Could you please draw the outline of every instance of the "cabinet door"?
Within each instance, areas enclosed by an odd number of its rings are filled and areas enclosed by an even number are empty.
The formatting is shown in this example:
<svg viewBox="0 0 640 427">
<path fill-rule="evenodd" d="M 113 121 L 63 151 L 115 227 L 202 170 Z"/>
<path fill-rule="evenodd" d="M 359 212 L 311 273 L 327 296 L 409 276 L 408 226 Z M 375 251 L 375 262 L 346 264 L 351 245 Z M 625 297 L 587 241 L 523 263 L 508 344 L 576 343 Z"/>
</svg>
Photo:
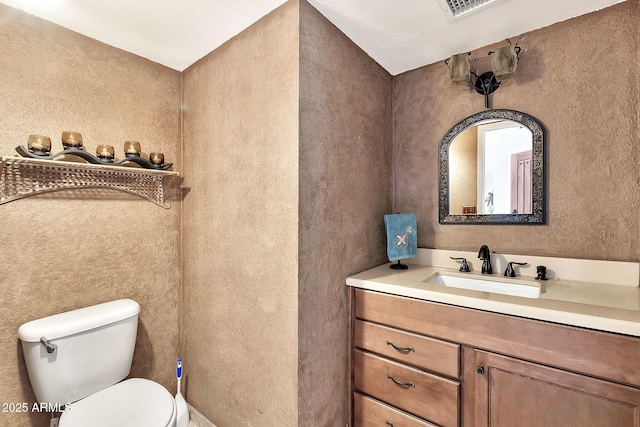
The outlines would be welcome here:
<svg viewBox="0 0 640 427">
<path fill-rule="evenodd" d="M 477 372 L 475 376 L 474 407 L 476 426 L 507 427 L 519 426 L 536 427 L 578 427 L 591 426 L 640 427 L 640 390 L 630 387 L 519 360 L 482 351 L 475 351 L 475 358 Z"/>
</svg>

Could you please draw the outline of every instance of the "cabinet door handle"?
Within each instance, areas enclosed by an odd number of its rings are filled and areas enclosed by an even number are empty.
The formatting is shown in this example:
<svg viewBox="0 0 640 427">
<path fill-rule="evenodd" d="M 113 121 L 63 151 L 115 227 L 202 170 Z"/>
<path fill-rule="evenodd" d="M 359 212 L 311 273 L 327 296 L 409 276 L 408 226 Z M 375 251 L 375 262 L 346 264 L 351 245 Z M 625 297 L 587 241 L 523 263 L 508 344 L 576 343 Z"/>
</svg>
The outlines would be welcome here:
<svg viewBox="0 0 640 427">
<path fill-rule="evenodd" d="M 391 421 L 386 420 L 385 422 L 387 426 L 392 427 L 394 427 L 393 423 L 389 422 Z"/>
<path fill-rule="evenodd" d="M 396 384 L 400 386 L 407 387 L 415 387 L 415 385 L 414 383 L 406 382 L 402 382 L 397 380 L 390 375 L 387 374 L 387 378 L 391 380 Z"/>
<path fill-rule="evenodd" d="M 391 342 L 387 340 L 386 344 L 392 346 L 396 351 L 404 353 L 415 352 L 415 349 L 410 347 L 401 347 L 397 346 Z"/>
</svg>

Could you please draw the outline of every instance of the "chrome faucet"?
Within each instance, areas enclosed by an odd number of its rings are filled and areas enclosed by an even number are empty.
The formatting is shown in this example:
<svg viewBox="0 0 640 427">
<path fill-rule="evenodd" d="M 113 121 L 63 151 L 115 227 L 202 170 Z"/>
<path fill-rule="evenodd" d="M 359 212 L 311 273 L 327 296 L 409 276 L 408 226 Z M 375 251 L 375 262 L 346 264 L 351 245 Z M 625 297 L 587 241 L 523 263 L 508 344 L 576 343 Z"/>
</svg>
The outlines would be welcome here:
<svg viewBox="0 0 640 427">
<path fill-rule="evenodd" d="M 478 258 L 482 260 L 483 260 L 482 268 L 481 273 L 484 274 L 493 274 L 493 272 L 490 257 L 490 251 L 488 246 L 486 245 L 481 246 L 481 247 L 479 251 Z"/>
</svg>

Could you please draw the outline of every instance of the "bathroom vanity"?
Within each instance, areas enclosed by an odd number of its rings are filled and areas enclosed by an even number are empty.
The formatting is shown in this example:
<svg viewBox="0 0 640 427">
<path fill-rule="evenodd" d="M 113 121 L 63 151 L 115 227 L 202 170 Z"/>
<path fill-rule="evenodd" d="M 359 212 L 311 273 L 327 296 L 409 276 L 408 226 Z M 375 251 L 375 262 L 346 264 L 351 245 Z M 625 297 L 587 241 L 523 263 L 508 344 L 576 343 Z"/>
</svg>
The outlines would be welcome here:
<svg viewBox="0 0 640 427">
<path fill-rule="evenodd" d="M 638 287 L 638 264 L 495 255 L 498 273 L 491 278 L 500 282 L 505 262 L 529 259 L 530 267 L 522 269 L 514 281 L 541 287 L 538 299 L 436 285 L 431 278 L 439 274 L 461 274 L 448 258 L 461 255 L 457 252 L 420 249 L 417 263 L 404 272 L 391 271 L 387 264 L 347 278 L 352 302 L 352 369 L 353 427 L 381 426 L 406 427 L 429 426 L 640 426 L 640 291 Z M 546 262 L 551 274 L 550 281 L 537 284 L 531 272 L 539 262 Z M 482 281 L 476 264 L 468 277 Z"/>
</svg>

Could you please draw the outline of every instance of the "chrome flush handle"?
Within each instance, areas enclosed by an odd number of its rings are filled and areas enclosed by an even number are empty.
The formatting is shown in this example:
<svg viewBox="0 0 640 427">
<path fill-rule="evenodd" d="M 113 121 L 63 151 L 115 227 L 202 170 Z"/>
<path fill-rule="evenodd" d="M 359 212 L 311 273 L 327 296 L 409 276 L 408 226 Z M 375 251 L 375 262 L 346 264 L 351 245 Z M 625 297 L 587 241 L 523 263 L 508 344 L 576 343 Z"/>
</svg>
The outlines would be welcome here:
<svg viewBox="0 0 640 427">
<path fill-rule="evenodd" d="M 48 354 L 54 353 L 57 349 L 57 345 L 49 342 L 46 337 L 44 337 L 44 336 L 40 338 L 40 341 L 46 349 Z"/>
</svg>

